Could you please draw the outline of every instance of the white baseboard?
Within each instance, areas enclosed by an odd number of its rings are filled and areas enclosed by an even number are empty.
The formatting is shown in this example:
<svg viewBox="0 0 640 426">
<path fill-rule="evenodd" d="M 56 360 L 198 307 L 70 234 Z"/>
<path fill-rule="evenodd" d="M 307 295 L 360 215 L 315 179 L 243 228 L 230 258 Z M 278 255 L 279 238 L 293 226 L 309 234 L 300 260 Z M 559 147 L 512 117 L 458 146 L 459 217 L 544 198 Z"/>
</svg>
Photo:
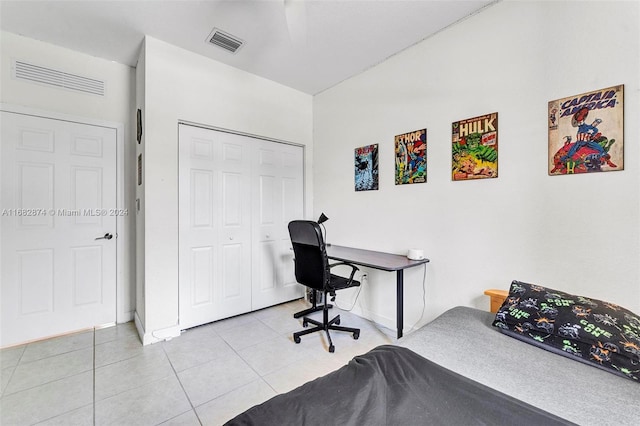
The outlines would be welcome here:
<svg viewBox="0 0 640 426">
<path fill-rule="evenodd" d="M 380 315 L 372 311 L 365 309 L 358 305 L 353 309 L 352 313 L 353 313 L 371 321 L 384 327 L 392 330 L 396 330 L 396 322 L 395 318 L 389 318 L 385 316 Z"/>
<path fill-rule="evenodd" d="M 174 326 L 149 332 L 145 331 L 144 327 L 136 311 L 135 316 L 135 323 L 138 333 L 143 345 L 147 345 L 163 341 L 168 341 L 175 337 L 179 337 L 181 334 L 181 330 L 179 325 Z"/>
</svg>

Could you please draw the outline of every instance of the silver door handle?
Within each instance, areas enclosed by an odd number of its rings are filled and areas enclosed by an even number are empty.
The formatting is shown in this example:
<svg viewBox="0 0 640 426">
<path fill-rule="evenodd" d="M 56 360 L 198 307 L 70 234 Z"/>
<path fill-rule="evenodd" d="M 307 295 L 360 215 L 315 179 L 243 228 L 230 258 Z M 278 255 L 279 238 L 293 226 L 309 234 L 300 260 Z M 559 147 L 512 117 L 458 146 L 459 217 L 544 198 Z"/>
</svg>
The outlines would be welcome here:
<svg viewBox="0 0 640 426">
<path fill-rule="evenodd" d="M 109 233 L 105 233 L 104 236 L 96 238 L 95 239 L 95 240 L 99 240 L 104 239 L 109 240 L 113 238 L 113 235 Z"/>
</svg>

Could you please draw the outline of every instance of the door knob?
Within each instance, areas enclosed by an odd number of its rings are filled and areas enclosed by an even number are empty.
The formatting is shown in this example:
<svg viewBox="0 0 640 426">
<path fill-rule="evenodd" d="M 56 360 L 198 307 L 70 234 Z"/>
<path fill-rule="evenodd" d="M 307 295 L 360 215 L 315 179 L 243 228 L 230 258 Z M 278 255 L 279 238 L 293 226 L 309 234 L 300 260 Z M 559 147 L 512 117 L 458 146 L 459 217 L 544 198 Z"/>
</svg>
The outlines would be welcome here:
<svg viewBox="0 0 640 426">
<path fill-rule="evenodd" d="M 105 233 L 104 236 L 96 238 L 95 239 L 95 240 L 99 240 L 104 239 L 109 240 L 113 238 L 113 235 L 109 233 Z"/>
</svg>

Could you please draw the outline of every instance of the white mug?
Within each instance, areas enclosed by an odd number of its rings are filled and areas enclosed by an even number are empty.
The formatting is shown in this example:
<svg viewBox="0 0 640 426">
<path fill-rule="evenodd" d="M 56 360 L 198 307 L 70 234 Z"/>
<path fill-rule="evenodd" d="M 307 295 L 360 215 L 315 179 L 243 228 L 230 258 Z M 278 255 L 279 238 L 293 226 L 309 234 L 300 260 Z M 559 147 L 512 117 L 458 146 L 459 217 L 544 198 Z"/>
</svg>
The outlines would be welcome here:
<svg viewBox="0 0 640 426">
<path fill-rule="evenodd" d="M 424 255 L 423 250 L 419 249 L 409 249 L 407 254 L 407 258 L 413 260 L 420 260 L 424 259 Z"/>
</svg>

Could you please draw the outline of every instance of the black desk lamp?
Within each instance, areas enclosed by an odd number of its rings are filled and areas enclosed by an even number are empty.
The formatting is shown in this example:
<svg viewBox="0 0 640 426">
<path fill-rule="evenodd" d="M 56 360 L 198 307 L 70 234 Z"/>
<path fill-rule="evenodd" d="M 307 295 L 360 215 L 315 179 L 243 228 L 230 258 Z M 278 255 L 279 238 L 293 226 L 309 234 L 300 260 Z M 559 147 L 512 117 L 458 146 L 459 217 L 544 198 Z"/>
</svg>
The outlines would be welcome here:
<svg viewBox="0 0 640 426">
<path fill-rule="evenodd" d="M 321 213 L 321 214 L 317 221 L 318 224 L 321 225 L 324 230 L 324 235 L 325 245 L 326 243 L 326 236 L 327 234 L 325 226 L 324 227 L 323 223 L 330 219 L 323 213 Z"/>
</svg>

